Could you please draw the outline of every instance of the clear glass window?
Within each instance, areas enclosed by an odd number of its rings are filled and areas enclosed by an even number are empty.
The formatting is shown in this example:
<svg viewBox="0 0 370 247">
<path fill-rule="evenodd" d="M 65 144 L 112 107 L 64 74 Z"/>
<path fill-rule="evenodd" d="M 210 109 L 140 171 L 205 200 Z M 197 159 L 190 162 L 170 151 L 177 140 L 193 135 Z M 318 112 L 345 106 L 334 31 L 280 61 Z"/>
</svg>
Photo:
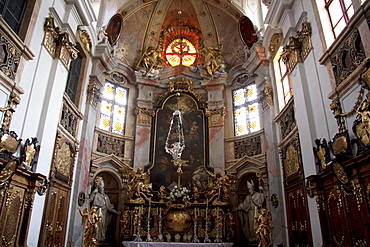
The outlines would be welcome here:
<svg viewBox="0 0 370 247">
<path fill-rule="evenodd" d="M 293 95 L 292 85 L 291 82 L 287 65 L 282 61 L 281 52 L 282 54 L 282 47 L 280 47 L 274 60 L 274 65 L 276 84 L 278 96 L 279 108 L 280 110 L 283 109 Z"/>
</svg>

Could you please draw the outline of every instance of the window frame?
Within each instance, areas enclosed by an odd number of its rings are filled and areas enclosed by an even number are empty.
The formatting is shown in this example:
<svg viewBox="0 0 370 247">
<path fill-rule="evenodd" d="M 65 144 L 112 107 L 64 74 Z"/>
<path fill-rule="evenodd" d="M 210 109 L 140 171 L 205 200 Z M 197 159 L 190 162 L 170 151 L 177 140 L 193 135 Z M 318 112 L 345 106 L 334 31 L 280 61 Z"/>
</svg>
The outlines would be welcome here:
<svg viewBox="0 0 370 247">
<path fill-rule="evenodd" d="M 241 136 L 248 135 L 257 132 L 261 130 L 260 113 L 260 108 L 258 100 L 257 84 L 253 81 L 253 82 L 248 83 L 245 85 L 239 87 L 232 90 L 232 102 L 233 114 L 234 132 L 234 136 L 238 137 Z M 236 91 L 243 89 L 247 89 L 248 85 L 249 86 L 254 84 L 255 88 L 255 99 L 249 101 L 245 100 L 244 104 L 236 105 L 234 95 Z M 247 133 L 243 134 L 238 134 L 237 130 L 237 126 L 236 111 L 239 109 L 243 108 L 244 106 L 246 109 L 247 116 L 246 117 L 246 125 Z M 249 106 L 253 105 L 256 104 L 257 108 L 256 110 L 257 112 L 257 116 L 251 118 L 249 115 L 250 111 L 248 110 Z M 250 120 L 255 119 L 253 118 L 258 118 L 259 126 L 257 129 L 252 131 L 250 127 Z"/>
<path fill-rule="evenodd" d="M 21 13 L 19 17 L 17 18 L 16 19 L 13 13 L 15 12 L 8 8 L 10 3 L 13 2 L 11 3 L 15 4 L 14 0 L 0 0 L 0 5 L 1 7 L 1 2 L 3 2 L 2 11 L 1 9 L 0 14 L 4 20 L 15 33 L 18 34 L 21 32 L 22 26 L 23 21 L 27 11 L 28 6 L 30 1 L 28 0 L 23 0 L 23 6 L 21 6 Z M 14 23 L 10 23 L 8 19 L 8 18 L 10 15 L 15 22 L 16 22 L 16 26 L 11 25 Z"/>
<path fill-rule="evenodd" d="M 336 29 L 342 20 L 344 19 L 345 24 L 347 25 L 350 19 L 353 15 L 353 13 L 350 17 L 348 13 L 351 7 L 354 14 L 354 7 L 352 2 L 351 0 L 351 4 L 346 8 L 346 3 L 343 1 L 345 0 L 324 0 L 324 7 L 326 11 L 328 17 L 332 33 L 335 39 L 339 36 L 342 31 L 343 31 L 344 27 L 341 30 L 337 29 L 339 30 L 337 34 Z M 333 21 L 333 15 L 330 10 L 330 8 L 331 4 L 335 1 L 338 1 L 340 5 L 342 11 L 342 15 L 334 25 Z"/>
<path fill-rule="evenodd" d="M 288 66 L 282 60 L 282 56 L 281 56 L 283 48 L 282 45 L 277 52 L 275 58 L 273 62 L 274 63 L 273 68 L 274 68 L 277 91 L 278 96 L 279 110 L 281 111 L 288 103 L 291 98 L 293 98 L 294 93 L 289 70 Z"/>
<path fill-rule="evenodd" d="M 104 92 L 102 93 L 98 121 L 98 127 L 104 131 L 107 131 L 113 134 L 120 135 L 124 135 L 126 130 L 125 127 L 126 127 L 127 119 L 128 102 L 129 92 L 129 88 L 125 87 L 122 85 L 118 83 L 106 79 L 103 86 L 103 91 L 107 83 L 114 85 L 114 88 L 113 99 L 109 99 L 104 97 Z M 118 133 L 113 130 L 114 126 L 113 127 L 114 121 L 114 107 L 117 106 L 124 107 L 125 110 L 123 120 L 124 120 L 122 124 L 122 133 Z M 110 124 L 108 130 L 101 127 L 102 115 L 109 116 L 106 114 L 104 114 L 102 110 L 104 101 L 111 103 L 111 112 L 109 118 Z M 126 100 L 125 104 L 117 103 L 114 96 L 117 88 L 121 88 L 125 90 L 126 96 Z"/>
<path fill-rule="evenodd" d="M 82 52 L 79 52 L 76 59 L 72 60 L 70 64 L 66 85 L 65 92 L 73 103 L 76 104 L 76 103 L 78 99 L 78 88 L 83 65 L 83 59 L 84 59 L 81 53 Z M 77 69 L 75 66 L 78 61 L 79 62 L 78 67 Z"/>
</svg>

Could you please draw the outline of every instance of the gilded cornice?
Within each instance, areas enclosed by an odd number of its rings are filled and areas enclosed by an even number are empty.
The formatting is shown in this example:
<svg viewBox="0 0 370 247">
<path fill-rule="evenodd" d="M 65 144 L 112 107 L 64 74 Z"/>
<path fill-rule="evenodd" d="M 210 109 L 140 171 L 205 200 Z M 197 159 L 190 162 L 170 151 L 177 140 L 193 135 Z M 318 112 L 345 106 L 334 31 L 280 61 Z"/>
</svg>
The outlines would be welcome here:
<svg viewBox="0 0 370 247">
<path fill-rule="evenodd" d="M 153 109 L 148 109 L 144 107 L 140 107 L 138 105 L 135 109 L 135 113 L 137 116 L 137 124 L 142 125 L 151 126 L 152 124 L 152 119 L 155 115 L 155 110 Z"/>
<path fill-rule="evenodd" d="M 209 127 L 222 126 L 224 125 L 224 123 L 226 112 L 226 107 L 220 107 L 222 108 L 210 109 L 206 109 L 206 114 L 204 114 L 208 117 L 208 121 Z"/>
</svg>

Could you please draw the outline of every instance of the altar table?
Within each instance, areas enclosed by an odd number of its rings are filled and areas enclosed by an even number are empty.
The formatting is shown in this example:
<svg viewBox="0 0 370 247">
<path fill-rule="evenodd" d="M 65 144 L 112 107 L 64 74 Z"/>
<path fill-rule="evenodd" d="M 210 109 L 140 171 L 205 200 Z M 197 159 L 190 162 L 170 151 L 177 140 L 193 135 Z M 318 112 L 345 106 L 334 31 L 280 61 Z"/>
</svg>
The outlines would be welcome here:
<svg viewBox="0 0 370 247">
<path fill-rule="evenodd" d="M 232 247 L 233 245 L 233 243 L 186 243 L 168 242 L 122 242 L 123 246 L 126 247 L 187 247 L 191 246 L 212 247 Z"/>
</svg>

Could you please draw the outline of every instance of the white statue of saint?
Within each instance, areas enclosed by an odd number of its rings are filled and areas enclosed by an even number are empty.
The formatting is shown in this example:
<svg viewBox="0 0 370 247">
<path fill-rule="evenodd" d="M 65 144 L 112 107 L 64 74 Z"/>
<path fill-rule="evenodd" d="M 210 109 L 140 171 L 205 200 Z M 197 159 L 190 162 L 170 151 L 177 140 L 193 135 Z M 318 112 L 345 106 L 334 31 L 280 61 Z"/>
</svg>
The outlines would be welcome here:
<svg viewBox="0 0 370 247">
<path fill-rule="evenodd" d="M 102 177 L 98 176 L 95 179 L 95 184 L 96 188 L 92 193 L 90 196 L 90 202 L 92 202 L 92 206 L 94 206 L 101 210 L 102 216 L 102 224 L 98 226 L 96 234 L 96 240 L 100 241 L 104 241 L 106 238 L 106 233 L 109 222 L 110 224 L 111 217 L 111 213 L 114 213 L 119 215 L 122 213 L 114 209 L 114 205 L 111 203 L 109 198 L 107 194 L 105 194 L 104 189 L 104 181 Z"/>
<path fill-rule="evenodd" d="M 259 186 L 259 192 L 254 191 L 254 183 L 252 179 L 251 182 L 247 181 L 247 186 L 249 193 L 245 198 L 244 202 L 240 203 L 237 208 L 241 222 L 242 229 L 247 239 L 251 242 L 257 241 L 257 237 L 254 222 L 255 211 L 263 205 L 265 199 L 264 198 L 263 187 Z"/>
</svg>

